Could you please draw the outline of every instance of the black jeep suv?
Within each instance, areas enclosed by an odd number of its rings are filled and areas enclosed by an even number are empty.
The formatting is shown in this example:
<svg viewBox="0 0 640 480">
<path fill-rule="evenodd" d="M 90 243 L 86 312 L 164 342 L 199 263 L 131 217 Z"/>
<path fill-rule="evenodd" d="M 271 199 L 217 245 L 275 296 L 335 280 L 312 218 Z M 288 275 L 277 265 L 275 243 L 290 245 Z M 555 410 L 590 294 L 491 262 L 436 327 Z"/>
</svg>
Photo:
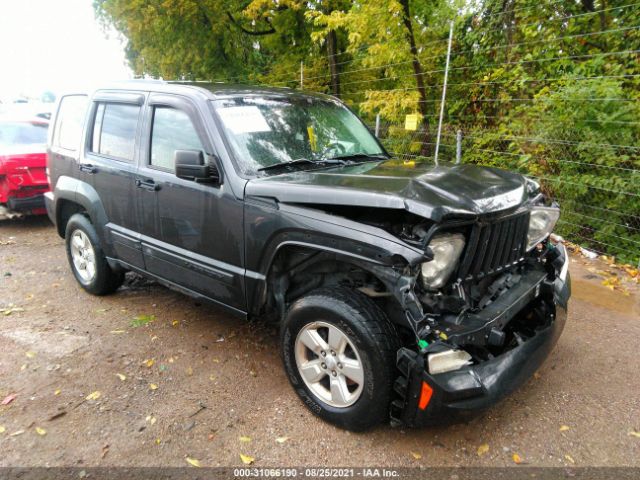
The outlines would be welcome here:
<svg viewBox="0 0 640 480">
<path fill-rule="evenodd" d="M 49 170 L 52 192 L 46 195 L 47 211 L 65 241 L 69 264 L 79 284 L 95 295 L 111 294 L 121 285 L 125 271 L 135 271 L 199 299 L 211 301 L 240 316 L 270 318 L 280 324 L 283 365 L 296 392 L 312 412 L 343 428 L 362 430 L 389 418 L 393 424 L 415 426 L 464 420 L 489 407 L 527 380 L 546 358 L 563 329 L 570 290 L 567 250 L 549 239 L 560 212 L 547 203 L 535 182 L 516 174 L 496 169 L 393 159 L 354 113 L 333 97 L 283 89 L 157 82 L 128 82 L 91 93 L 61 96 L 49 136 Z"/>
</svg>

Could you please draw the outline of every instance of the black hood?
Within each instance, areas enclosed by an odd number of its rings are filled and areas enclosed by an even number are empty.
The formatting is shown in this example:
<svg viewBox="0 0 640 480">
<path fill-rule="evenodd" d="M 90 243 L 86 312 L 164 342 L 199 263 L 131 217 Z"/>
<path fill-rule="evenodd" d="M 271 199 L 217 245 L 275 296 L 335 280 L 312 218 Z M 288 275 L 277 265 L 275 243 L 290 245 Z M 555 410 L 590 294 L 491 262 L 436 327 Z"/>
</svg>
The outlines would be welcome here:
<svg viewBox="0 0 640 480">
<path fill-rule="evenodd" d="M 525 202 L 528 197 L 527 180 L 521 175 L 497 169 L 464 164 L 458 165 L 449 164 L 436 166 L 428 164 L 391 160 L 382 162 L 372 162 L 335 168 L 308 171 L 300 171 L 250 180 L 246 187 L 246 195 L 251 196 L 272 197 L 283 203 L 341 205 L 404 209 L 420 216 L 438 221 L 446 216 L 471 216 L 511 209 Z"/>
</svg>

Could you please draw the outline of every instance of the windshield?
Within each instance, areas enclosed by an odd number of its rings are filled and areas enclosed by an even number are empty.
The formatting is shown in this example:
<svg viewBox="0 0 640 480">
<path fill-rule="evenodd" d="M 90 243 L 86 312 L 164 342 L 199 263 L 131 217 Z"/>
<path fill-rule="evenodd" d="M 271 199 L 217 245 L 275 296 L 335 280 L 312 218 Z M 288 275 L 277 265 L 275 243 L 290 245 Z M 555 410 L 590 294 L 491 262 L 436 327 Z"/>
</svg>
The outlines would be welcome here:
<svg viewBox="0 0 640 480">
<path fill-rule="evenodd" d="M 7 147 L 21 145 L 43 145 L 47 143 L 47 133 L 48 125 L 41 123 L 4 121 L 0 121 L 0 147 Z"/>
<path fill-rule="evenodd" d="M 222 121 L 241 171 L 245 174 L 254 174 L 260 170 L 273 165 L 304 160 L 321 162 L 333 158 L 354 155 L 385 155 L 375 138 L 355 115 L 344 106 L 336 101 L 306 97 L 293 98 L 276 96 L 270 97 L 253 97 L 249 96 L 217 100 L 212 103 Z"/>
</svg>

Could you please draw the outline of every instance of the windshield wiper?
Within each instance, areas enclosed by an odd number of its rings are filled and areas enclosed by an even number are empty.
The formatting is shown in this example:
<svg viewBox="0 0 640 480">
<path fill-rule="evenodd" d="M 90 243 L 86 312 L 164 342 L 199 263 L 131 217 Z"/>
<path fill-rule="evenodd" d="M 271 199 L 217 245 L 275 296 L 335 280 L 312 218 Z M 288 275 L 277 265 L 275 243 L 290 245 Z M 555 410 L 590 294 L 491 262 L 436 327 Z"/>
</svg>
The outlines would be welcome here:
<svg viewBox="0 0 640 480">
<path fill-rule="evenodd" d="M 293 160 L 281 162 L 263 167 L 259 168 L 258 171 L 264 171 L 281 168 L 285 168 L 290 166 L 305 165 L 311 164 L 312 165 L 335 164 L 339 164 L 341 165 L 345 163 L 342 159 L 329 159 L 313 160 L 305 158 L 301 158 Z"/>
<path fill-rule="evenodd" d="M 369 160 L 387 160 L 390 158 L 383 153 L 375 154 L 369 154 L 362 152 L 357 152 L 359 153 L 346 154 L 333 157 L 329 160 L 342 160 L 340 161 L 356 160 L 362 158 Z"/>
</svg>

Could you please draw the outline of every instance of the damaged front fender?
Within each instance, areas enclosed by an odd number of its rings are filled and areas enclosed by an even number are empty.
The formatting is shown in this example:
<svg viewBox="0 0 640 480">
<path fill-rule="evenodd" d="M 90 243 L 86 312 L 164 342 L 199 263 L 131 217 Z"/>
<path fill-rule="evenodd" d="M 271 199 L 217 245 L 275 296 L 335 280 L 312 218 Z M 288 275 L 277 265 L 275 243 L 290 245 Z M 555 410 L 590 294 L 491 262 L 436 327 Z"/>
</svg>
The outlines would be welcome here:
<svg viewBox="0 0 640 480">
<path fill-rule="evenodd" d="M 384 229 L 327 213 L 321 210 L 286 204 L 267 199 L 248 198 L 246 203 L 245 220 L 248 241 L 246 250 L 248 271 L 247 282 L 248 303 L 253 309 L 252 314 L 259 314 L 269 300 L 269 290 L 275 295 L 281 309 L 284 303 L 283 292 L 289 287 L 287 279 L 295 275 L 296 271 L 322 261 L 333 261 L 356 266 L 376 277 L 397 300 L 406 313 L 408 324 L 415 332 L 418 322 L 424 317 L 421 304 L 413 291 L 418 272 L 418 265 L 432 258 L 423 249 L 406 244 Z M 286 254 L 292 249 L 303 250 L 309 253 L 298 264 L 288 265 L 282 275 L 274 279 L 274 270 L 279 255 Z"/>
</svg>

